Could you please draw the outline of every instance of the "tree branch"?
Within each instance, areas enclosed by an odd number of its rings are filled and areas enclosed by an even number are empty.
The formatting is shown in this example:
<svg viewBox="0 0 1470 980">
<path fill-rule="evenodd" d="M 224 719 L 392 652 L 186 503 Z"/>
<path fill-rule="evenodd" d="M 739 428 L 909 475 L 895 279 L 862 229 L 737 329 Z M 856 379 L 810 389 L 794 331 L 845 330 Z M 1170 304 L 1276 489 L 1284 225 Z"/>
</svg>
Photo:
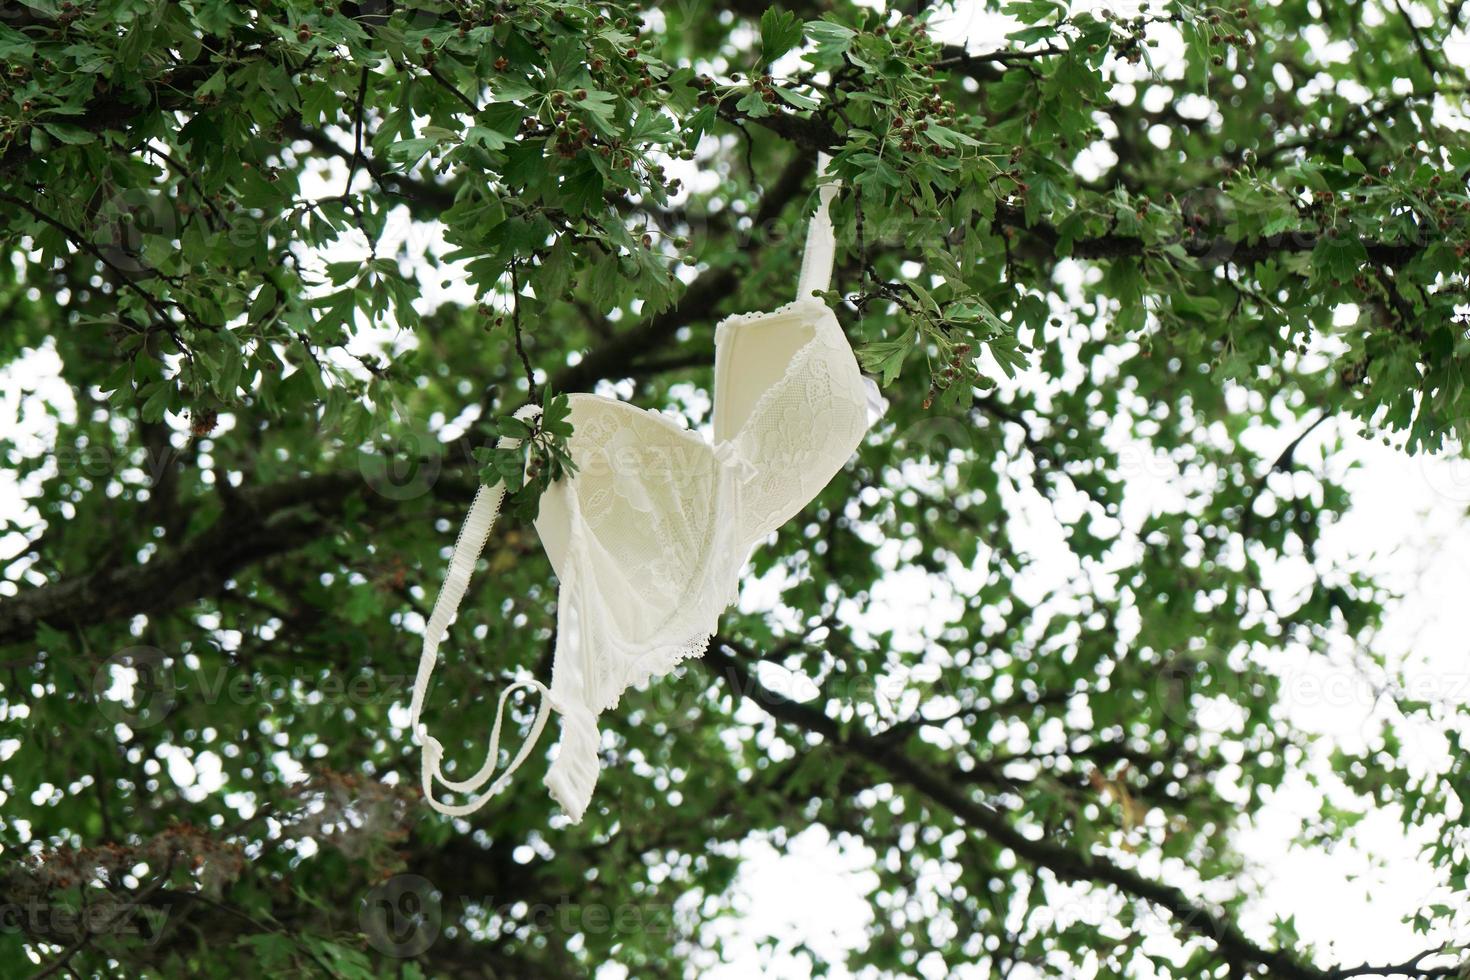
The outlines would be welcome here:
<svg viewBox="0 0 1470 980">
<path fill-rule="evenodd" d="M 1420 965 L 1426 958 L 1436 955 L 1445 955 L 1448 951 L 1443 947 L 1436 947 L 1419 953 L 1406 962 L 1396 965 L 1374 966 L 1366 964 L 1358 967 L 1337 969 L 1329 974 L 1331 980 L 1344 980 L 1351 977 L 1368 976 L 1404 976 L 1414 978 L 1460 977 L 1464 975 L 1465 964 L 1427 968 Z"/>
<path fill-rule="evenodd" d="M 209 528 L 172 552 L 142 564 L 100 569 L 83 576 L 25 591 L 0 604 L 0 645 L 29 641 L 43 622 L 58 628 L 92 625 L 117 618 L 171 609 L 220 592 L 227 581 L 246 567 L 306 545 L 327 531 L 326 517 L 338 513 L 348 499 L 361 494 L 373 507 L 388 508 L 391 501 L 361 492 L 367 485 L 356 470 L 308 477 L 239 492 L 238 500 Z M 577 364 L 559 373 L 552 387 L 563 392 L 586 390 L 604 377 L 619 377 L 632 370 L 638 359 L 659 347 L 681 327 L 711 317 L 740 281 L 735 264 L 705 272 L 688 287 L 678 303 L 629 331 L 614 336 Z M 803 155 L 793 159 L 764 196 L 755 216 L 757 226 L 774 219 L 804 186 L 811 173 L 811 161 Z M 752 236 L 741 248 L 743 253 L 757 247 L 760 236 Z"/>
<path fill-rule="evenodd" d="M 85 575 L 22 592 L 0 604 L 0 645 L 30 641 L 42 623 L 58 628 L 86 626 L 121 618 L 166 610 L 220 591 L 228 579 L 255 562 L 292 550 L 318 538 L 326 529 L 320 514 L 336 512 L 353 495 L 367 486 L 359 472 L 310 477 L 243 490 L 212 526 L 177 549 L 142 564 L 106 567 Z"/>
<path fill-rule="evenodd" d="M 599 380 L 617 375 L 660 347 L 682 327 L 711 317 L 739 284 L 740 277 L 736 266 L 732 263 L 704 272 L 689 284 L 678 303 L 645 321 L 641 326 L 616 335 L 575 365 L 561 371 L 554 380 L 553 389 L 563 392 L 586 390 Z M 812 160 L 807 154 L 800 154 L 790 162 L 763 197 L 754 217 L 756 229 L 775 219 L 789 202 L 797 196 L 812 173 Z M 739 254 L 747 254 L 761 245 L 761 235 L 753 234 L 740 245 Z"/>
<path fill-rule="evenodd" d="M 1181 932 L 1197 935 L 1214 943 L 1223 956 L 1246 960 L 1269 968 L 1273 977 L 1285 980 L 1331 980 L 1333 975 L 1282 950 L 1266 949 L 1247 938 L 1230 918 L 1199 904 L 1179 888 L 1146 877 L 1097 854 L 1080 852 L 1045 838 L 1033 839 L 1014 826 L 1002 812 L 971 797 L 962 787 L 965 773 L 936 771 L 907 755 L 898 746 L 867 735 L 849 732 L 820 710 L 789 699 L 762 686 L 738 658 L 720 648 L 737 646 L 727 638 L 716 636 L 702 662 L 736 694 L 751 700 L 777 720 L 822 736 L 834 750 L 880 770 L 886 779 L 909 787 L 1028 862 L 1046 868 L 1061 881 L 1109 884 L 1127 894 L 1148 901 L 1173 915 Z"/>
<path fill-rule="evenodd" d="M 1289 232 L 1262 237 L 1252 241 L 1238 241 L 1222 236 L 1202 238 L 1187 237 L 1177 243 L 1189 256 L 1216 265 L 1229 261 L 1245 264 L 1284 255 L 1310 253 L 1322 243 L 1322 237 L 1313 232 Z M 1088 261 L 1137 256 L 1168 243 L 1150 243 L 1139 237 L 1112 233 L 1072 239 L 1064 256 Z M 1047 254 L 1053 254 L 1062 240 L 1056 226 L 1045 222 L 1028 225 L 1023 208 L 1003 203 L 996 207 L 995 225 L 1002 233 L 1010 229 L 1031 239 L 1033 246 L 1045 248 Z M 1417 243 L 1400 243 L 1360 238 L 1359 243 L 1374 262 L 1397 267 L 1422 251 L 1424 246 Z"/>
<path fill-rule="evenodd" d="M 161 300 L 134 282 L 124 271 L 111 261 L 101 249 L 64 223 L 24 200 L 0 190 L 0 201 L 9 203 L 23 210 L 39 221 L 59 231 L 75 247 L 93 257 L 116 276 L 119 283 L 137 294 L 158 315 L 165 330 L 172 330 L 173 322 L 168 310 Z M 186 312 L 185 318 L 193 322 Z"/>
</svg>

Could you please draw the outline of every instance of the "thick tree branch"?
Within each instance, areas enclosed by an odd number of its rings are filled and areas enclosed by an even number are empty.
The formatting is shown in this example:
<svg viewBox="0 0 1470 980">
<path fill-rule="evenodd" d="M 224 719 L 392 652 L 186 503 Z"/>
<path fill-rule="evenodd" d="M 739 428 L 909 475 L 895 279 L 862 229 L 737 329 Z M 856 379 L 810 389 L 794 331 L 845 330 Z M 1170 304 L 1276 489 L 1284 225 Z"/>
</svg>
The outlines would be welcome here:
<svg viewBox="0 0 1470 980">
<path fill-rule="evenodd" d="M 324 517 L 338 512 L 350 497 L 361 495 L 379 509 L 390 505 L 385 499 L 361 492 L 367 487 L 361 474 L 355 471 L 302 478 L 241 492 L 212 527 L 175 550 L 143 564 L 100 569 L 92 573 L 23 592 L 0 604 L 0 646 L 32 639 L 41 623 L 67 629 L 171 609 L 220 592 L 230 578 L 252 565 L 311 543 L 327 531 Z M 664 344 L 682 326 L 710 318 L 740 283 L 737 268 L 732 264 L 706 272 L 690 284 L 678 303 L 627 332 L 618 334 L 554 378 L 554 389 L 564 392 L 587 390 L 600 379 L 632 373 L 637 360 Z M 811 161 L 803 155 L 792 160 L 763 198 L 754 218 L 757 228 L 774 219 L 798 195 L 811 173 Z M 753 234 L 742 247 L 742 252 L 753 250 L 761 239 Z"/>
<path fill-rule="evenodd" d="M 556 391 L 578 391 L 587 389 L 597 381 L 630 370 L 637 361 L 662 348 L 681 327 L 708 319 L 717 313 L 721 305 L 738 286 L 740 279 L 738 267 L 732 263 L 705 272 L 689 284 L 678 303 L 644 322 L 641 326 L 616 335 L 575 365 L 561 371 L 552 381 Z M 760 228 L 778 217 L 787 204 L 799 194 L 812 172 L 812 158 L 802 153 L 792 160 L 766 192 L 754 216 L 754 229 L 740 246 L 740 254 L 747 254 L 758 248 L 763 240 Z"/>
<path fill-rule="evenodd" d="M 1332 980 L 1345 980 L 1350 977 L 1377 976 L 1387 977 L 1396 976 L 1415 978 L 1422 980 L 1426 978 L 1461 977 L 1465 975 L 1466 964 L 1440 967 L 1425 967 L 1421 965 L 1425 959 L 1437 955 L 1444 955 L 1449 951 L 1442 947 L 1437 947 L 1419 953 L 1404 963 L 1394 965 L 1374 966 L 1366 964 L 1352 968 L 1342 968 L 1332 971 L 1329 975 Z"/>
<path fill-rule="evenodd" d="M 67 118 L 69 124 L 94 134 L 106 131 L 127 131 L 141 119 L 156 111 L 176 111 L 195 104 L 194 89 L 213 75 L 218 66 L 207 53 L 191 64 L 179 67 L 144 90 L 112 91 L 91 101 L 81 115 Z M 20 168 L 38 156 L 29 139 L 15 139 L 0 155 L 0 176 Z"/>
<path fill-rule="evenodd" d="M 85 626 L 169 609 L 219 591 L 227 580 L 250 564 L 307 544 L 325 532 L 321 514 L 338 511 L 346 499 L 366 487 L 361 475 L 355 472 L 310 477 L 240 491 L 215 524 L 180 547 L 145 563 L 111 567 L 24 592 L 0 604 L 0 645 L 32 639 L 42 622 L 59 629 Z"/>
<path fill-rule="evenodd" d="M 798 116 L 782 112 L 776 112 L 769 115 L 753 119 L 738 112 L 728 103 L 721 103 L 718 111 L 721 118 L 735 125 L 752 122 L 803 149 L 811 151 L 831 151 L 840 147 L 843 141 L 830 122 L 820 115 Z"/>
<path fill-rule="evenodd" d="M 1289 232 L 1246 241 L 1238 241 L 1222 236 L 1211 237 L 1187 236 L 1177 242 L 1187 255 L 1211 265 L 1218 265 L 1227 261 L 1246 264 L 1285 255 L 1311 253 L 1323 242 L 1323 237 L 1311 232 Z M 1140 256 L 1167 243 L 1152 243 L 1136 236 L 1105 233 L 1074 239 L 1066 246 L 1062 256 L 1087 260 L 1102 260 Z M 1063 239 L 1055 225 L 1045 222 L 1028 225 L 1023 208 L 1002 203 L 996 210 L 995 227 L 1001 234 L 1014 234 L 1019 242 L 1047 255 L 1053 255 Z M 1425 244 L 1387 242 L 1374 239 L 1362 239 L 1357 241 L 1375 263 L 1399 266 L 1423 250 Z"/>
<path fill-rule="evenodd" d="M 871 736 L 849 731 L 820 710 L 791 700 L 761 685 L 741 659 L 721 647 L 735 648 L 729 639 L 716 637 L 702 663 L 725 682 L 733 693 L 748 698 L 777 720 L 820 736 L 836 751 L 877 769 L 889 780 L 911 788 L 1030 863 L 1047 869 L 1061 881 L 1107 884 L 1167 911 L 1176 921 L 1178 930 L 1210 940 L 1226 958 L 1241 959 L 1267 967 L 1273 977 L 1288 980 L 1329 980 L 1333 975 L 1287 952 L 1265 948 L 1246 937 L 1229 917 L 1199 904 L 1179 888 L 1149 878 L 1097 854 L 1079 851 L 1044 838 L 1033 839 L 1014 826 L 1002 812 L 977 800 L 963 789 L 965 773 L 938 771 L 908 756 L 900 747 Z"/>
</svg>

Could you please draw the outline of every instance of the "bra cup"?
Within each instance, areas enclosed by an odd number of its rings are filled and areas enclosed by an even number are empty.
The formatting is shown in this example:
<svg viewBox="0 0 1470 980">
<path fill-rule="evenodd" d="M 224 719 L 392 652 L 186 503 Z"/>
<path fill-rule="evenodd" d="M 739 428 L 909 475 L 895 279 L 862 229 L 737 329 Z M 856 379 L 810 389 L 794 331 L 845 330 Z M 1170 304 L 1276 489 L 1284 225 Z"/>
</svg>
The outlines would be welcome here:
<svg viewBox="0 0 1470 980">
<path fill-rule="evenodd" d="M 810 340 L 794 352 L 777 382 L 762 390 L 732 438 L 737 454 L 751 465 L 742 486 L 743 501 L 739 515 L 742 534 L 755 544 L 800 512 L 836 475 L 855 452 L 867 430 L 867 393 L 860 369 L 838 321 L 829 307 L 817 301 L 796 301 L 790 311 L 731 325 L 720 351 L 730 376 L 734 376 L 745 331 L 772 322 L 798 317 L 810 332 Z M 722 406 L 733 417 L 739 401 L 717 401 L 717 414 Z M 717 370 L 716 385 L 722 380 Z"/>
<path fill-rule="evenodd" d="M 618 703 L 625 689 L 667 672 L 684 659 L 701 654 L 724 609 L 738 597 L 739 573 L 760 540 L 800 511 L 846 463 L 867 429 L 867 394 L 854 356 L 831 309 L 818 301 L 798 302 L 774 313 L 727 319 L 717 330 L 714 444 L 663 415 L 600 396 L 571 394 L 569 454 L 578 466 L 544 494 L 536 527 L 559 581 L 558 626 L 551 692 L 564 721 L 561 743 L 545 782 L 573 820 L 580 819 L 598 777 L 598 715 Z"/>
<path fill-rule="evenodd" d="M 555 574 L 559 580 L 564 578 L 565 560 L 569 547 L 574 505 L 568 481 L 558 479 L 543 493 L 534 525 Z"/>
<path fill-rule="evenodd" d="M 789 312 L 734 318 L 723 323 L 717 331 L 713 424 L 715 442 L 722 442 L 736 437 L 759 404 L 763 395 L 784 382 L 794 360 L 816 337 L 819 322 L 809 311 L 794 309 Z"/>
<path fill-rule="evenodd" d="M 699 435 L 658 414 L 607 399 L 575 394 L 570 402 L 573 433 L 567 448 L 578 469 L 553 485 L 535 525 L 561 580 L 568 561 L 581 561 L 590 590 L 609 596 L 607 614 L 617 635 L 631 643 L 648 643 L 678 612 L 690 590 L 697 588 L 707 564 L 717 511 L 717 463 L 712 447 Z M 582 544 L 573 546 L 571 529 L 575 523 Z"/>
<path fill-rule="evenodd" d="M 596 580 L 593 590 L 618 597 L 608 610 L 620 634 L 635 643 L 656 643 L 691 596 L 709 588 L 709 563 L 731 564 L 730 551 L 745 559 L 760 540 L 800 511 L 848 461 L 867 429 L 867 394 L 856 359 L 832 310 L 824 302 L 802 299 L 771 313 L 729 317 L 717 327 L 714 425 L 715 445 L 661 414 L 607 398 L 582 394 L 569 395 L 573 433 L 567 448 L 578 470 L 557 482 L 544 494 L 536 527 L 558 578 L 564 580 L 567 560 L 581 560 Z M 586 541 L 585 554 L 569 559 L 571 529 L 576 523 Z"/>
</svg>

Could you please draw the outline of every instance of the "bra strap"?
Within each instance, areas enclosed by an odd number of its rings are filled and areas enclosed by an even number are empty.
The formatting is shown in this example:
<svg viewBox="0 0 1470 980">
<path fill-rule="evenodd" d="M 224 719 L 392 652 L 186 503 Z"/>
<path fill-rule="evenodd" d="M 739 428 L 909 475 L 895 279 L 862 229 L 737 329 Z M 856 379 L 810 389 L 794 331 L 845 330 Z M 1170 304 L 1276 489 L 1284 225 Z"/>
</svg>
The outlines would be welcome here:
<svg viewBox="0 0 1470 980">
<path fill-rule="evenodd" d="M 460 782 L 446 777 L 440 768 L 444 753 L 443 743 L 431 735 L 420 719 L 430 680 L 437 661 L 437 649 L 461 603 L 475 566 L 497 518 L 505 493 L 504 480 L 492 486 L 480 485 L 457 539 L 449 566 L 423 636 L 423 644 L 410 705 L 410 727 L 422 748 L 424 796 L 434 810 L 452 816 L 464 816 L 477 810 L 508 785 L 510 777 L 529 756 L 545 726 L 553 701 L 546 686 L 532 677 L 521 678 L 502 691 L 491 733 L 486 759 L 477 774 Z M 503 718 L 509 695 L 521 688 L 537 690 L 543 698 L 529 734 L 513 760 L 485 792 L 459 805 L 446 804 L 434 797 L 436 781 L 456 793 L 475 793 L 489 780 L 497 765 Z M 540 406 L 528 405 L 515 412 L 515 418 L 526 421 L 540 414 Z M 521 439 L 502 435 L 496 447 L 512 450 L 520 445 Z"/>
<path fill-rule="evenodd" d="M 813 292 L 826 291 L 830 286 L 835 256 L 835 238 L 828 210 L 831 199 L 836 195 L 839 185 L 837 180 L 822 180 L 827 174 L 830 157 L 825 153 L 818 153 L 818 178 L 821 183 L 818 192 L 818 206 L 808 226 L 797 291 L 797 299 L 809 299 Z"/>
</svg>

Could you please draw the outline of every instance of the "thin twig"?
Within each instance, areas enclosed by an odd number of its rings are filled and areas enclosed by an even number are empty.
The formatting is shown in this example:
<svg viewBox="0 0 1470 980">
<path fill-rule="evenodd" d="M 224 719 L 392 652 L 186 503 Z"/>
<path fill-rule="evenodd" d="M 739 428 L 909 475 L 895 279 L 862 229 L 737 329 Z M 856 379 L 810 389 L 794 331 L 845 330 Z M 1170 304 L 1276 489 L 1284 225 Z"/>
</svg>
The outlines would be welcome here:
<svg viewBox="0 0 1470 980">
<path fill-rule="evenodd" d="M 354 126 L 355 142 L 344 189 L 344 195 L 351 193 L 351 186 L 363 158 L 364 114 L 368 82 L 368 70 L 365 68 L 361 71 L 354 112 Z"/>
<path fill-rule="evenodd" d="M 478 115 L 480 110 L 476 103 L 457 89 L 452 83 L 432 67 L 426 67 L 426 71 L 433 79 L 450 92 L 461 102 L 466 106 L 473 115 Z"/>
<path fill-rule="evenodd" d="M 1068 52 L 1066 48 L 1049 45 L 1047 47 L 1033 51 L 1002 50 L 983 54 L 963 53 L 934 62 L 936 68 L 947 67 L 955 65 L 974 65 L 990 63 L 1011 63 L 1034 60 Z"/>
<path fill-rule="evenodd" d="M 212 202 L 198 181 L 196 174 L 177 161 L 167 152 L 152 144 L 146 144 L 143 148 L 145 152 L 149 153 L 161 159 L 191 184 L 206 209 L 222 225 L 229 226 L 230 222 L 221 212 L 217 205 Z"/>
<path fill-rule="evenodd" d="M 1439 70 L 1435 62 L 1434 57 L 1421 31 L 1414 21 L 1410 12 L 1404 5 L 1402 0 L 1394 0 L 1397 9 L 1406 26 L 1421 61 L 1429 73 L 1432 80 Z"/>
<path fill-rule="evenodd" d="M 172 322 L 169 311 L 162 301 L 130 279 L 124 270 L 108 259 L 101 249 L 65 224 L 22 199 L 0 191 L 0 200 L 16 205 L 44 223 L 58 230 L 77 247 L 90 254 L 119 277 L 120 284 L 138 294 L 160 317 L 166 326 L 171 328 Z M 186 319 L 190 319 L 185 311 L 180 307 Z"/>
<path fill-rule="evenodd" d="M 532 403 L 539 403 L 540 399 L 532 365 L 524 347 L 520 315 L 520 290 L 518 278 L 517 265 L 513 262 L 510 267 L 513 306 L 512 311 L 512 320 L 515 346 L 523 365 L 526 374 L 530 399 Z"/>
</svg>

